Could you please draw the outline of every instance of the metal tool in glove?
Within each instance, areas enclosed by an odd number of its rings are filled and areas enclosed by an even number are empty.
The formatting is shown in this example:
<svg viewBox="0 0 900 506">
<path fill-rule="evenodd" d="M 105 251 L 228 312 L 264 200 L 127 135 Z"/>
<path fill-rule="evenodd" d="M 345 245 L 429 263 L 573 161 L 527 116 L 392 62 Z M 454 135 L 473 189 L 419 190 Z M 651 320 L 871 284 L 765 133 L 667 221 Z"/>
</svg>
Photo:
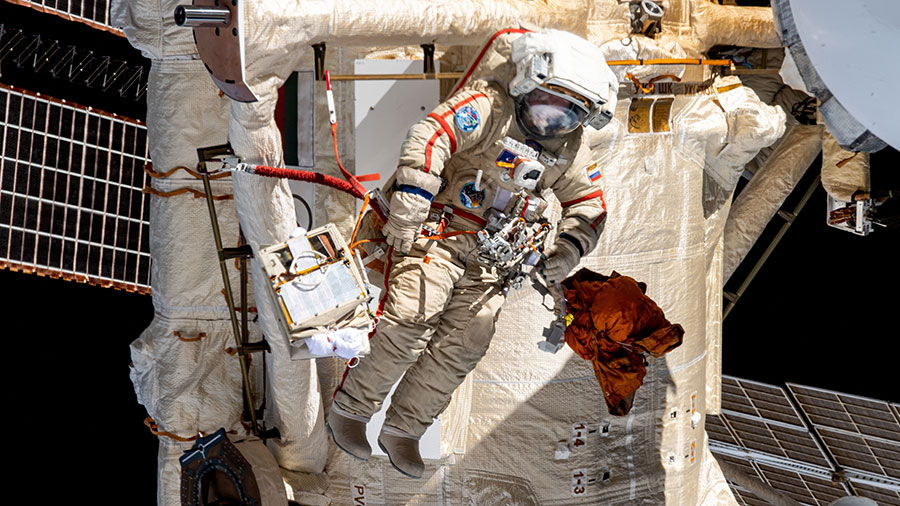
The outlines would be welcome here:
<svg viewBox="0 0 900 506">
<path fill-rule="evenodd" d="M 567 307 L 563 289 L 560 283 L 556 283 L 551 285 L 546 285 L 535 278 L 534 283 L 534 288 L 545 298 L 549 294 L 554 302 L 553 311 L 555 317 L 554 321 L 542 331 L 542 336 L 546 339 L 537 343 L 539 348 L 543 351 L 550 353 L 555 353 L 559 351 L 565 343 L 565 333 L 568 325 L 567 314 Z"/>
<path fill-rule="evenodd" d="M 503 211 L 496 208 L 489 209 L 485 216 L 487 223 L 483 229 L 475 235 L 478 242 L 478 259 L 483 263 L 494 266 L 506 281 L 507 286 L 517 290 L 521 288 L 533 267 L 540 262 L 542 247 L 549 234 L 551 227 L 542 214 L 548 205 L 542 199 L 529 195 L 524 191 L 512 194 L 508 204 Z"/>
</svg>

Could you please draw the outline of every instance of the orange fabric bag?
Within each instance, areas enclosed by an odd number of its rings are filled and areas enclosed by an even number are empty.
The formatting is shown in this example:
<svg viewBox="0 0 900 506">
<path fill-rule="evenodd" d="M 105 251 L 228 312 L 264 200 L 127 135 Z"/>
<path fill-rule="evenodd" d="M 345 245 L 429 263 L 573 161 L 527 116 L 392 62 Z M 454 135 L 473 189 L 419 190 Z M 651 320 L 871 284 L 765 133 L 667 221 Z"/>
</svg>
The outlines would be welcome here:
<svg viewBox="0 0 900 506">
<path fill-rule="evenodd" d="M 658 358 L 682 344 L 684 331 L 681 325 L 670 323 L 655 302 L 645 295 L 646 285 L 615 272 L 609 277 L 583 269 L 562 283 L 568 311 L 572 318 L 565 335 L 567 344 L 581 357 L 591 361 L 610 413 L 616 415 L 625 415 L 630 411 L 635 393 L 642 384 L 646 371 L 645 353 Z"/>
</svg>

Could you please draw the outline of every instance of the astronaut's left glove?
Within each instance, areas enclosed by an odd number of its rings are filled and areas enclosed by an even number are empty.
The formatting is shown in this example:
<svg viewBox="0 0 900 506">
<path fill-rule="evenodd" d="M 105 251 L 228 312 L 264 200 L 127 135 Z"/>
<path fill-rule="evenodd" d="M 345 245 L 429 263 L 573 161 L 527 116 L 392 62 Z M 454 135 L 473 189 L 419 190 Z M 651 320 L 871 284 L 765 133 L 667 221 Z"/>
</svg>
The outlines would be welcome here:
<svg viewBox="0 0 900 506">
<path fill-rule="evenodd" d="M 581 255 L 577 247 L 569 241 L 565 239 L 558 239 L 556 243 L 545 251 L 544 254 L 547 258 L 544 260 L 539 269 L 540 274 L 550 283 L 558 283 L 564 280 L 567 274 L 576 267 L 580 260 Z"/>
</svg>

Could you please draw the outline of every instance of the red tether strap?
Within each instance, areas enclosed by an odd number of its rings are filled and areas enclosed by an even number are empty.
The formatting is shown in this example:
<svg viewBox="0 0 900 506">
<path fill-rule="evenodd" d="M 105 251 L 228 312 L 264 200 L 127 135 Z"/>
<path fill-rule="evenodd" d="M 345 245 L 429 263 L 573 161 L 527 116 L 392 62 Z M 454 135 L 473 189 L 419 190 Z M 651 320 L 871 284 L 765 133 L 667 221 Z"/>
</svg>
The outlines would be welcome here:
<svg viewBox="0 0 900 506">
<path fill-rule="evenodd" d="M 451 155 L 455 152 L 457 147 L 455 135 L 453 134 L 452 130 L 449 125 L 444 119 L 444 117 L 438 115 L 433 113 L 429 113 L 428 117 L 433 119 L 439 123 L 442 129 L 438 131 L 442 133 L 447 133 L 450 144 L 450 149 Z M 433 144 L 431 141 L 429 144 Z"/>
<path fill-rule="evenodd" d="M 379 302 L 378 308 L 376 312 L 376 326 L 367 337 L 371 340 L 377 329 L 377 319 L 380 319 L 389 293 L 389 279 L 391 270 L 393 266 L 392 260 L 393 246 L 390 246 L 387 251 L 387 261 L 385 265 L 384 278 L 384 292 Z M 341 382 L 333 394 L 333 398 L 335 397 L 338 391 L 340 391 L 349 372 L 350 368 L 349 365 L 344 371 Z"/>
<path fill-rule="evenodd" d="M 487 222 L 482 218 L 466 211 L 451 207 L 454 215 L 457 215 L 467 219 L 477 224 L 482 227 L 486 226 Z M 438 210 L 442 210 L 446 207 L 444 204 L 436 203 L 432 203 L 431 207 Z"/>
<path fill-rule="evenodd" d="M 497 37 L 507 33 L 526 33 L 530 30 L 520 29 L 503 29 L 494 34 L 483 48 L 467 72 L 454 89 L 452 93 L 455 93 L 461 89 L 465 83 L 472 74 L 477 66 Z"/>
<path fill-rule="evenodd" d="M 606 207 L 605 200 L 603 200 L 603 190 L 597 190 L 597 191 L 581 197 L 570 201 L 562 202 L 561 207 L 566 208 L 579 203 L 599 197 L 601 201 L 604 211 L 606 211 Z"/>
<path fill-rule="evenodd" d="M 359 199 L 363 198 L 365 191 L 360 191 L 357 187 L 346 181 L 334 177 L 319 173 L 300 170 L 279 168 L 257 165 L 253 169 L 254 173 L 261 176 L 309 182 L 328 186 L 347 193 Z"/>
</svg>

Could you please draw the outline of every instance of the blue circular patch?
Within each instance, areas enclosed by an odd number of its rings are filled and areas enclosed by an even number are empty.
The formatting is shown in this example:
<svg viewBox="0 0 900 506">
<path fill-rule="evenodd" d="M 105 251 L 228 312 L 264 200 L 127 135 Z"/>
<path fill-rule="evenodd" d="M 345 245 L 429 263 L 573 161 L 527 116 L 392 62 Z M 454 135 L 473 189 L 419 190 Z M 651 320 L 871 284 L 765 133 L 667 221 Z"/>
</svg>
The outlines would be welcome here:
<svg viewBox="0 0 900 506">
<path fill-rule="evenodd" d="M 473 132 L 480 124 L 480 116 L 476 109 L 470 105 L 466 105 L 457 111 L 455 116 L 455 120 L 458 128 L 464 132 Z"/>
<path fill-rule="evenodd" d="M 475 209 L 481 207 L 485 199 L 486 194 L 484 190 L 475 190 L 475 182 L 470 182 L 463 186 L 460 192 L 459 199 L 463 206 L 470 209 Z"/>
</svg>

